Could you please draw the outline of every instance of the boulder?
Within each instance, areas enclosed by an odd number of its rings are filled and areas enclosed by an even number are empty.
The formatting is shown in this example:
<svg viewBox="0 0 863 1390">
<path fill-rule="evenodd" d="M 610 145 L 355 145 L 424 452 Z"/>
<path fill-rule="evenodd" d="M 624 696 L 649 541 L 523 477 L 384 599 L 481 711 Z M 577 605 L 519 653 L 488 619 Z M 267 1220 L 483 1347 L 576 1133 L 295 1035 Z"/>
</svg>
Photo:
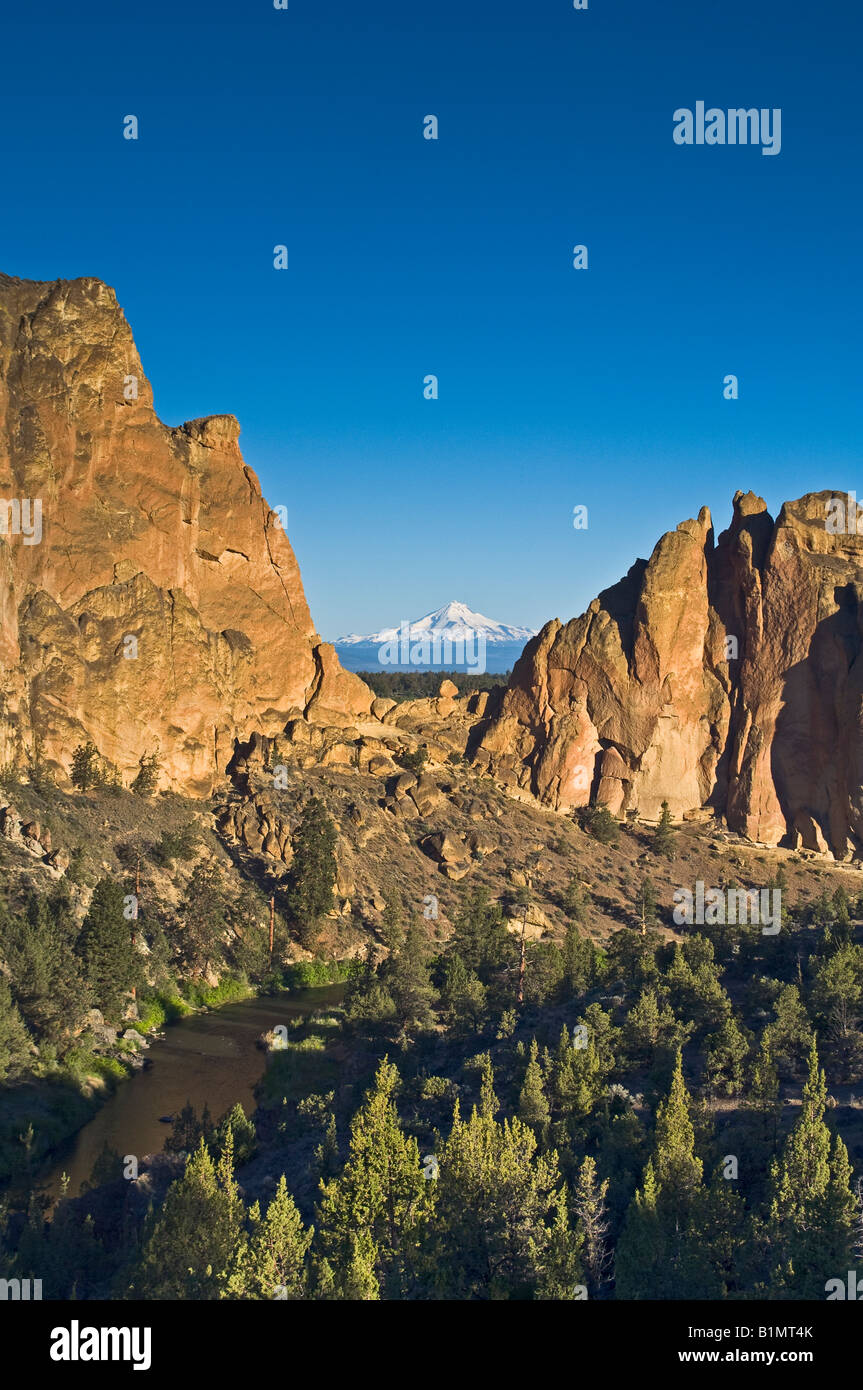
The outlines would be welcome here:
<svg viewBox="0 0 863 1390">
<path fill-rule="evenodd" d="M 462 841 L 449 832 L 440 831 L 429 835 L 421 843 L 421 847 L 428 856 L 443 864 L 462 864 L 469 858 L 469 853 Z"/>
</svg>

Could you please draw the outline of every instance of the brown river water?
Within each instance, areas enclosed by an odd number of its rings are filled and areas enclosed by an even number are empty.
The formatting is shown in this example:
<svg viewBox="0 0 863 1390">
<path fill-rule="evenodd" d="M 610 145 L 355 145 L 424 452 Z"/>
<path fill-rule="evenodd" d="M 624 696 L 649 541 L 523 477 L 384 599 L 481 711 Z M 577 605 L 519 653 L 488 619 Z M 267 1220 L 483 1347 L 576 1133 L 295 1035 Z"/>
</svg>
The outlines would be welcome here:
<svg viewBox="0 0 863 1390">
<path fill-rule="evenodd" d="M 146 1054 L 152 1065 L 119 1085 L 115 1093 L 55 1157 L 55 1161 L 37 1185 L 55 1198 L 61 1196 L 61 1174 L 69 1174 L 68 1196 L 78 1196 L 82 1182 L 86 1182 L 105 1143 L 122 1155 L 144 1156 L 160 1151 L 172 1128 L 160 1118 L 178 1113 L 189 1100 L 200 1116 L 206 1103 L 215 1121 L 238 1101 L 250 1117 L 255 1108 L 254 1089 L 265 1069 L 265 1053 L 255 1045 L 261 1034 L 288 1020 L 341 1002 L 344 985 L 333 985 L 268 997 L 259 997 L 232 1003 L 207 1013 L 191 1015 L 165 1028 L 165 1039 L 153 1040 Z"/>
</svg>

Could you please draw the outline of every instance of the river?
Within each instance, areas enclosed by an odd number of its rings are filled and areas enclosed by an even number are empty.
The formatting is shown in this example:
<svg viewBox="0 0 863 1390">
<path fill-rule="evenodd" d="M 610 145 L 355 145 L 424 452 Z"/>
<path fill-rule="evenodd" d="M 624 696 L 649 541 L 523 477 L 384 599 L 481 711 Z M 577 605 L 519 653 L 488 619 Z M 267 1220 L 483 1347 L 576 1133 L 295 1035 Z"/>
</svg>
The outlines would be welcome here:
<svg viewBox="0 0 863 1390">
<path fill-rule="evenodd" d="M 271 996 L 261 996 L 229 1004 L 209 1012 L 188 1016 L 165 1028 L 165 1038 L 153 1041 L 146 1053 L 152 1065 L 119 1084 L 114 1094 L 61 1151 L 39 1183 L 39 1188 L 55 1198 L 61 1196 L 61 1174 L 69 1174 L 68 1196 L 79 1196 L 81 1184 L 89 1179 L 96 1160 L 106 1143 L 120 1154 L 145 1155 L 161 1151 L 171 1128 L 159 1118 L 178 1113 L 189 1100 L 199 1116 L 206 1104 L 215 1121 L 238 1101 L 250 1117 L 255 1108 L 254 1089 L 265 1069 L 265 1053 L 255 1045 L 261 1034 L 288 1020 L 341 1002 L 344 985 L 334 985 Z"/>
</svg>

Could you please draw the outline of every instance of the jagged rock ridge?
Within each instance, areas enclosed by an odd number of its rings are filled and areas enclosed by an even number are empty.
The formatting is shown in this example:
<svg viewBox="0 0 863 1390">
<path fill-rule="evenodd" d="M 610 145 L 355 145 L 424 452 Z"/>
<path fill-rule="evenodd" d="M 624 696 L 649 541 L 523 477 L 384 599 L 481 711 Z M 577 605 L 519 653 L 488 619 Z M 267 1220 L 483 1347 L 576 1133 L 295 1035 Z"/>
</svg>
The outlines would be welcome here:
<svg viewBox="0 0 863 1390">
<path fill-rule="evenodd" d="M 753 493 L 735 495 L 733 522 L 715 543 L 708 509 L 661 537 L 649 561 L 639 560 L 622 580 L 593 601 L 584 615 L 565 624 L 554 619 L 530 642 L 513 672 L 509 689 L 477 741 L 476 757 L 495 777 L 561 811 L 598 799 L 619 815 L 629 810 L 653 819 L 665 799 L 678 817 L 712 808 L 736 830 L 757 841 L 831 851 L 843 860 L 859 855 L 863 838 L 863 664 L 860 659 L 863 535 L 831 533 L 827 523 L 832 492 L 820 492 L 784 504 L 776 522 Z"/>
</svg>

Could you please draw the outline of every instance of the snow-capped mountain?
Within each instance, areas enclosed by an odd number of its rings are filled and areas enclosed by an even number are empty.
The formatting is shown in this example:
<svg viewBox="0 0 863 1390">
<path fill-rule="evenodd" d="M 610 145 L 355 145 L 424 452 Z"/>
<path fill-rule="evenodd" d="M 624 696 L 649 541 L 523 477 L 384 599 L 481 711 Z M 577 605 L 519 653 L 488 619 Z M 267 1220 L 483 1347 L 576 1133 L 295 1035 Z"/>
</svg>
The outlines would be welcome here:
<svg viewBox="0 0 863 1390">
<path fill-rule="evenodd" d="M 473 611 L 463 603 L 453 601 L 415 621 L 403 620 L 407 631 L 403 634 L 401 625 L 365 635 L 350 634 L 335 640 L 335 646 L 383 643 L 404 635 L 412 642 L 435 636 L 452 642 L 467 641 L 483 635 L 486 643 L 525 642 L 536 634 L 534 629 L 499 622 Z"/>
</svg>

